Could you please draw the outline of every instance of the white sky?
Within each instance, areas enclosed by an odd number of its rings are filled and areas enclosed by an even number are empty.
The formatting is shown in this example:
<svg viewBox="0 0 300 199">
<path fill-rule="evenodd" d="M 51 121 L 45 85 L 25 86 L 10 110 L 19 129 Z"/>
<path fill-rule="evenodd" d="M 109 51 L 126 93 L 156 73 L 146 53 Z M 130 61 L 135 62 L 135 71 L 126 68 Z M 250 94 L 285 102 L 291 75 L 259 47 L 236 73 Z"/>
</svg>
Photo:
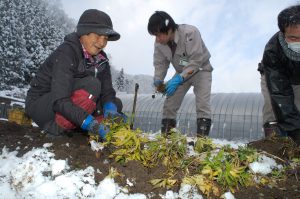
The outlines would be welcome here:
<svg viewBox="0 0 300 199">
<path fill-rule="evenodd" d="M 105 0 L 87 0 L 83 1 L 75 0 L 62 0 L 63 8 L 69 16 L 77 21 L 84 10 L 92 8 L 101 10 L 109 14 L 113 22 L 114 29 L 121 34 L 121 40 L 114 42 L 109 42 L 106 51 L 112 55 L 111 63 L 118 69 L 124 68 L 126 74 L 144 74 L 153 75 L 154 71 L 152 63 L 154 37 L 149 35 L 147 29 L 148 18 L 157 10 L 162 10 L 168 12 L 174 19 L 176 23 L 181 24 L 185 23 L 197 26 L 202 34 L 203 39 L 211 54 L 211 62 L 214 68 L 213 75 L 212 92 L 260 92 L 260 81 L 257 66 L 262 57 L 264 46 L 274 33 L 278 31 L 277 22 L 277 15 L 282 9 L 300 2 L 297 0 L 184 0 Z M 174 71 L 171 66 L 166 79 L 167 80 L 173 75 Z"/>
</svg>

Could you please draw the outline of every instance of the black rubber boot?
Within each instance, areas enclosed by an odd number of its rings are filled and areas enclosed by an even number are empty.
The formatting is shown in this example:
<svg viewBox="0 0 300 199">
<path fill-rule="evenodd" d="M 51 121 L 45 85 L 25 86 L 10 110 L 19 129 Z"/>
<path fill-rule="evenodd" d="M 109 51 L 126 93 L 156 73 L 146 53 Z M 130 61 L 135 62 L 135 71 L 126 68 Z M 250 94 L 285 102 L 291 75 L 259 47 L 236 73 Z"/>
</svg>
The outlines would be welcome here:
<svg viewBox="0 0 300 199">
<path fill-rule="evenodd" d="M 293 131 L 291 131 L 287 133 L 289 137 L 291 137 L 293 141 L 298 145 L 296 146 L 300 146 L 300 129 Z"/>
<path fill-rule="evenodd" d="M 176 127 L 176 120 L 174 119 L 170 119 L 164 118 L 166 119 L 162 119 L 162 122 L 161 133 L 164 137 L 168 137 L 166 136 L 171 135 L 170 129 L 171 131 L 171 129 Z"/>
<path fill-rule="evenodd" d="M 65 134 L 68 132 L 67 131 L 58 125 L 55 121 L 56 120 L 51 120 L 53 121 L 50 121 L 45 125 L 43 129 L 43 133 L 47 134 L 46 135 L 46 137 L 50 138 L 54 138 L 61 137 Z"/>
<path fill-rule="evenodd" d="M 211 119 L 205 118 L 198 118 L 197 121 L 197 137 L 208 136 L 210 131 L 211 123 Z"/>
<path fill-rule="evenodd" d="M 266 138 L 271 137 L 275 135 L 279 136 L 283 135 L 281 133 L 281 131 L 277 123 L 278 122 L 268 122 L 263 125 L 264 133 Z"/>
</svg>

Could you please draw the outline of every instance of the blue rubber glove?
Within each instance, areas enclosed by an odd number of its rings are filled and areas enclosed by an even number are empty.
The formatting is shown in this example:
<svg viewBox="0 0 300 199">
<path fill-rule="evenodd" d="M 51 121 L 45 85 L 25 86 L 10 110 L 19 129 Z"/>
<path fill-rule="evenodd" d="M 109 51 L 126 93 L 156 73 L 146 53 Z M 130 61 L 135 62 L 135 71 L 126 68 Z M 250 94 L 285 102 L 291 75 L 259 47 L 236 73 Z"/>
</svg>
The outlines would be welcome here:
<svg viewBox="0 0 300 199">
<path fill-rule="evenodd" d="M 175 92 L 177 90 L 178 86 L 182 84 L 184 80 L 182 76 L 178 74 L 175 75 L 175 76 L 166 83 L 166 95 L 168 96 L 172 96 Z"/>
<path fill-rule="evenodd" d="M 127 123 L 128 118 L 124 113 L 120 113 L 120 117 L 122 118 L 122 122 L 125 123 Z"/>
<path fill-rule="evenodd" d="M 106 118 L 110 117 L 114 121 L 118 123 L 122 122 L 125 123 L 127 122 L 127 116 L 123 113 L 121 113 L 117 112 L 117 107 L 114 103 L 110 102 L 106 102 L 108 103 L 105 103 L 103 107 L 104 113 L 104 118 Z"/>
<path fill-rule="evenodd" d="M 153 85 L 156 87 L 157 87 L 163 84 L 163 81 L 162 80 L 154 79 Z"/>
<path fill-rule="evenodd" d="M 99 123 L 97 120 L 96 121 L 92 115 L 89 115 L 84 121 L 81 127 L 84 130 L 86 130 L 96 135 L 98 135 L 103 139 L 105 139 L 106 134 L 110 131 L 109 126 Z"/>
<path fill-rule="evenodd" d="M 96 130 L 98 130 L 98 133 L 102 139 L 105 139 L 106 134 L 110 131 L 110 130 L 109 126 L 102 124 L 100 124 Z"/>
<path fill-rule="evenodd" d="M 109 115 L 112 119 L 113 118 L 119 115 L 119 113 L 117 111 L 117 106 L 112 102 L 106 102 L 103 107 L 104 117 L 105 118 L 107 118 Z"/>
</svg>

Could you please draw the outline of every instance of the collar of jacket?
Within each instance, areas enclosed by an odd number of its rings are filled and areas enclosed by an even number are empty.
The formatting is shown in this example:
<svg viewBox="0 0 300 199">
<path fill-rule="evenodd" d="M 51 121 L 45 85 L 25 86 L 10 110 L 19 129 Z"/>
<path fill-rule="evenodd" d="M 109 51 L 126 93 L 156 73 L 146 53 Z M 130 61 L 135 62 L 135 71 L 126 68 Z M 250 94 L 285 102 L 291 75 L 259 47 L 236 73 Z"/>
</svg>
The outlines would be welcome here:
<svg viewBox="0 0 300 199">
<path fill-rule="evenodd" d="M 102 49 L 97 55 L 93 56 L 90 54 L 88 52 L 82 44 L 82 46 L 84 58 L 88 60 L 92 63 L 96 61 L 94 60 L 106 60 L 106 57 L 102 55 Z"/>
<path fill-rule="evenodd" d="M 83 54 L 86 61 L 86 64 L 87 68 L 93 67 L 98 68 L 105 62 L 108 62 L 108 60 L 103 54 L 102 56 L 102 51 L 100 51 L 100 53 L 94 56 L 90 55 L 83 45 L 82 46 Z"/>
<path fill-rule="evenodd" d="M 278 36 L 279 42 L 282 48 L 284 53 L 290 60 L 295 61 L 300 61 L 300 53 L 295 52 L 288 48 L 288 45 L 286 41 L 285 42 L 284 34 L 281 32 L 279 32 Z"/>
</svg>

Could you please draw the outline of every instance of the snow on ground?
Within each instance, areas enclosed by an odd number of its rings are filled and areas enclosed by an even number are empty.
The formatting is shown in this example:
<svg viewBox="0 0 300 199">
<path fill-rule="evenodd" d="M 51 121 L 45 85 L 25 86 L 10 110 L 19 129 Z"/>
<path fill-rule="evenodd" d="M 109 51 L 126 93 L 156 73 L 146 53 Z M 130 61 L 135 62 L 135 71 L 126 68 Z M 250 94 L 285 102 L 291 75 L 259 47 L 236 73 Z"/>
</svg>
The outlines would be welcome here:
<svg viewBox="0 0 300 199">
<path fill-rule="evenodd" d="M 24 101 L 27 91 L 27 89 L 22 89 L 15 87 L 14 87 L 10 90 L 4 90 L 0 91 L 0 96 L 2 96 L 13 100 L 18 101 L 24 102 L 25 100 Z"/>
<path fill-rule="evenodd" d="M 49 199 L 56 198 L 93 198 L 110 199 L 114 198 L 121 199 L 147 199 L 146 195 L 138 193 L 134 194 L 128 194 L 127 190 L 117 184 L 110 178 L 106 178 L 97 185 L 94 179 L 94 168 L 90 167 L 77 171 L 70 171 L 67 160 L 55 160 L 53 153 L 48 150 L 52 143 L 47 143 L 41 148 L 33 149 L 25 154 L 21 157 L 17 157 L 17 151 L 9 152 L 6 147 L 1 149 L 0 158 L 0 198 L 49 198 Z M 160 197 L 166 199 L 185 198 L 202 199 L 196 188 L 188 185 L 183 185 L 177 194 L 172 191 L 168 191 Z M 272 171 L 272 168 L 279 167 L 274 160 L 263 155 L 258 161 L 251 164 L 251 170 L 256 173 L 266 174 Z M 245 143 L 230 142 L 222 140 L 213 140 L 217 143 L 223 145 L 228 144 L 234 146 L 241 145 Z M 224 193 L 224 198 L 230 199 L 235 197 L 230 192 Z M 101 150 L 101 146 L 99 149 L 94 143 L 95 150 Z M 98 170 L 96 172 L 102 172 Z"/>
<path fill-rule="evenodd" d="M 84 170 L 74 171 L 70 170 L 66 160 L 55 160 L 53 153 L 48 151 L 47 147 L 51 145 L 46 145 L 42 148 L 34 149 L 25 154 L 23 157 L 17 157 L 17 151 L 9 152 L 7 148 L 3 147 L 0 157 L 0 198 L 82 198 L 99 198 L 103 199 L 116 198 L 143 199 L 147 197 L 142 194 L 126 194 L 126 190 L 115 183 L 113 179 L 108 178 L 104 179 L 98 186 L 94 180 L 94 167 L 88 167 Z"/>
<path fill-rule="evenodd" d="M 262 175 L 267 175 L 267 174 L 272 172 L 272 170 L 276 168 L 278 169 L 282 169 L 284 167 L 281 165 L 277 165 L 277 164 L 274 159 L 268 157 L 264 155 L 261 155 L 258 160 L 257 162 L 250 163 L 249 168 L 255 173 L 264 174 Z"/>
<path fill-rule="evenodd" d="M 223 139 L 212 139 L 213 143 L 221 146 L 230 145 L 230 147 L 234 149 L 238 149 L 239 146 L 245 146 L 247 143 L 248 142 L 244 140 L 236 141 L 230 141 Z"/>
<path fill-rule="evenodd" d="M 6 147 L 0 149 L 0 198 L 7 198 L 11 199 L 24 198 L 37 199 L 41 198 L 50 199 L 76 198 L 127 199 L 147 199 L 146 195 L 138 193 L 134 194 L 128 194 L 126 189 L 116 184 L 112 178 L 106 178 L 97 185 L 94 179 L 94 167 L 88 167 L 83 170 L 70 170 L 68 164 L 67 160 L 54 160 L 54 154 L 47 149 L 52 143 L 47 143 L 41 148 L 33 149 L 25 154 L 21 157 L 17 157 L 17 151 L 9 152 Z M 184 199 L 200 199 L 204 198 L 198 192 L 196 188 L 189 185 L 183 185 L 177 194 L 172 191 L 168 191 L 160 198 L 169 199 L 181 198 Z M 273 159 L 263 156 L 258 161 L 251 164 L 251 170 L 255 173 L 268 174 L 273 168 L 278 167 Z M 223 146 L 228 145 L 235 149 L 246 144 L 246 141 L 232 141 L 213 139 L 213 143 Z M 12 91 L 0 91 L 0 96 L 10 96 L 10 99 L 21 100 L 13 96 L 20 96 L 24 95 L 25 91 L 16 88 Z M 92 149 L 97 151 L 102 150 L 103 146 L 98 146 L 97 143 L 92 143 Z M 222 196 L 226 199 L 233 199 L 234 197 L 229 191 Z M 189 145 L 189 155 L 194 154 L 193 148 Z M 159 132 L 148 135 L 153 139 Z M 194 139 L 188 138 L 188 142 Z M 98 170 L 95 172 L 102 172 Z"/>
</svg>

